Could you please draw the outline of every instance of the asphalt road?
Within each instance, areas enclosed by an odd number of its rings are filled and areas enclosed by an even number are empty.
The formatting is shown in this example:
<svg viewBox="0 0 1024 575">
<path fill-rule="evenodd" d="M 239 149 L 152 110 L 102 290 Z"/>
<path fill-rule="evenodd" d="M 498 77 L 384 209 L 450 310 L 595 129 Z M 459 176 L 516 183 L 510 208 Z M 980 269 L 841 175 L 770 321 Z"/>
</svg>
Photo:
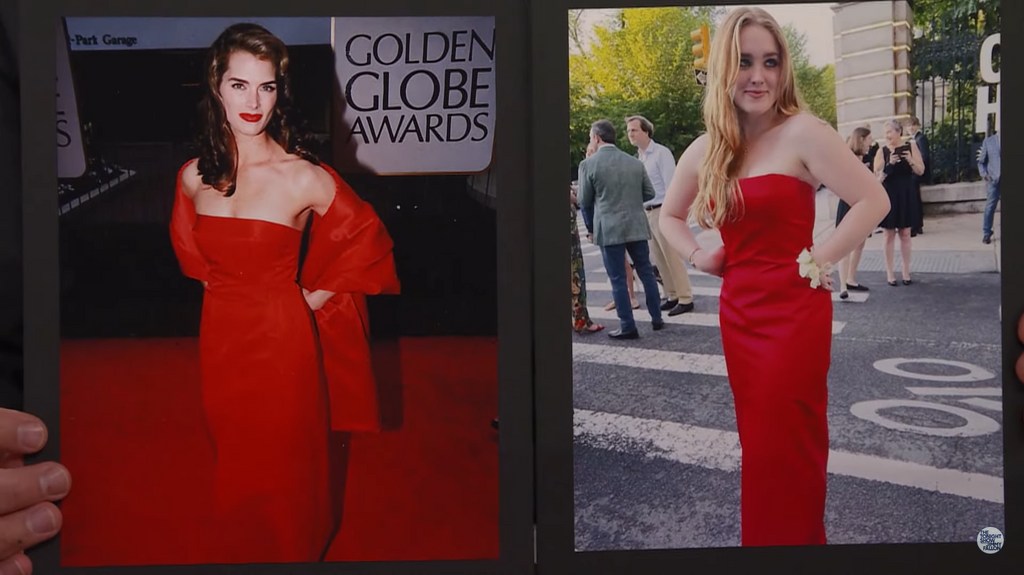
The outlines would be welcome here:
<svg viewBox="0 0 1024 575">
<path fill-rule="evenodd" d="M 857 278 L 872 289 L 841 302 L 834 296 L 833 357 L 829 377 L 830 463 L 826 523 L 830 544 L 973 541 L 981 527 L 992 526 L 1003 530 L 999 275 L 994 273 L 915 274 L 912 286 L 889 287 L 880 272 L 861 272 Z M 573 337 L 575 430 L 574 459 L 576 548 L 580 550 L 716 547 L 739 545 L 739 453 L 732 399 L 726 376 L 717 321 L 719 278 L 691 274 L 696 296 L 694 312 L 668 319 L 667 329 L 652 333 L 646 311 L 635 310 L 642 338 L 626 342 L 611 341 L 605 334 L 619 325 L 614 313 L 601 310 L 612 297 L 598 249 L 584 243 L 589 305 L 594 320 L 606 325 L 606 332 Z"/>
</svg>

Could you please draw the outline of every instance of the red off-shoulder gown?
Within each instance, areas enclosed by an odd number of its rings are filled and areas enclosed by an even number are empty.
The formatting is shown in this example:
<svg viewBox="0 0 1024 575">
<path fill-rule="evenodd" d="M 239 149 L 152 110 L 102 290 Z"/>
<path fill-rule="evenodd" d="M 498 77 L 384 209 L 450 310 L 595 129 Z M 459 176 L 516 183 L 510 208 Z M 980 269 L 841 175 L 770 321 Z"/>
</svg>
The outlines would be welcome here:
<svg viewBox="0 0 1024 575">
<path fill-rule="evenodd" d="M 172 243 L 184 275 L 206 282 L 201 318 L 199 354 L 203 406 L 216 459 L 211 520 L 205 527 L 209 563 L 318 561 L 329 543 L 339 518 L 333 516 L 328 444 L 329 430 L 379 430 L 377 392 L 370 365 L 365 294 L 398 293 L 390 236 L 370 206 L 359 198 L 330 167 L 322 166 L 336 181 L 334 201 L 322 217 L 314 213 L 308 253 L 300 268 L 301 229 L 262 220 L 197 215 L 190 199 L 182 193 L 181 167 L 170 229 Z M 323 308 L 311 313 L 301 288 L 336 292 Z"/>
<path fill-rule="evenodd" d="M 720 227 L 726 256 L 720 298 L 720 320 L 724 355 L 734 399 L 741 447 L 741 539 L 744 546 L 825 544 L 824 519 L 829 442 L 827 420 L 827 376 L 830 364 L 832 317 L 831 295 L 826 290 L 810 288 L 808 279 L 800 277 L 796 260 L 801 250 L 812 245 L 816 203 L 812 187 L 798 178 L 780 174 L 768 174 L 739 180 L 744 206 L 743 217 Z"/>
</svg>

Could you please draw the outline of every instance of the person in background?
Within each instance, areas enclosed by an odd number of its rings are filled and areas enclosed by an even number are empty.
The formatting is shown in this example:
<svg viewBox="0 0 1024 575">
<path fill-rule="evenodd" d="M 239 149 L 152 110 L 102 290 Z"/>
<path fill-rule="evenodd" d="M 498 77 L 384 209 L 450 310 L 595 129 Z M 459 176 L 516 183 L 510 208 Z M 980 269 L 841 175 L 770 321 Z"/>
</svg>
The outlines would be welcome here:
<svg viewBox="0 0 1024 575">
<path fill-rule="evenodd" d="M 655 198 L 644 203 L 644 207 L 653 236 L 650 242 L 650 251 L 657 269 L 661 271 L 662 281 L 666 296 L 666 300 L 661 307 L 670 317 L 693 311 L 694 307 L 692 289 L 688 276 L 680 255 L 672 249 L 662 234 L 658 223 L 662 204 L 675 169 L 675 159 L 670 150 L 665 146 L 653 140 L 654 128 L 653 124 L 643 116 L 634 115 L 626 118 L 627 136 L 631 144 L 637 147 L 637 156 L 644 164 L 655 191 Z"/>
<path fill-rule="evenodd" d="M 917 197 L 916 205 L 919 208 L 916 215 L 916 222 L 911 231 L 912 236 L 923 233 L 923 203 L 921 193 L 921 186 L 931 184 L 930 159 L 930 150 L 927 137 L 921 129 L 921 124 L 919 119 L 915 116 L 911 116 L 908 120 L 906 125 L 909 135 L 916 143 L 924 168 L 923 173 L 919 175 L 913 174 L 913 184 Z"/>
<path fill-rule="evenodd" d="M 978 169 L 987 187 L 987 198 L 983 216 L 983 235 L 982 242 L 990 245 L 993 234 L 994 216 L 997 205 L 1000 199 L 1001 155 L 1000 137 L 998 132 L 993 131 L 983 142 L 979 150 L 978 161 Z"/>
<path fill-rule="evenodd" d="M 863 240 L 850 254 L 840 260 L 838 268 L 840 283 L 840 292 L 839 297 L 844 300 L 848 298 L 848 291 L 870 291 L 867 287 L 856 282 L 856 272 L 861 258 L 865 243 Z M 866 157 L 870 143 L 870 129 L 866 127 L 859 127 L 854 129 L 848 138 L 847 143 L 853 153 L 859 158 Z M 837 229 L 850 207 L 846 202 L 840 199 L 838 203 L 836 222 Z M 871 165 L 866 165 L 867 170 L 871 170 Z"/>
<path fill-rule="evenodd" d="M 885 234 L 884 252 L 887 282 L 891 286 L 897 286 L 894 268 L 895 239 L 898 233 L 900 241 L 902 281 L 903 285 L 912 285 L 910 274 L 912 245 L 912 229 L 916 224 L 920 210 L 919 197 L 914 186 L 913 176 L 922 174 L 924 167 L 914 138 L 904 142 L 903 137 L 902 126 L 897 120 L 890 120 L 885 123 L 885 141 L 874 161 L 874 171 L 886 190 L 891 208 L 880 224 Z"/>
<path fill-rule="evenodd" d="M 601 247 L 604 263 L 612 288 L 620 328 L 608 334 L 612 339 L 635 339 L 640 336 L 634 320 L 626 283 L 625 256 L 628 252 L 643 285 L 648 310 L 652 319 L 652 328 L 656 331 L 664 327 L 660 306 L 659 289 L 649 257 L 649 244 L 651 234 L 642 203 L 655 197 L 655 192 L 642 162 L 615 147 L 615 128 L 609 120 L 599 120 L 591 125 L 591 143 L 597 146 L 597 151 L 579 164 L 579 201 L 588 233 L 592 234 L 593 242 Z"/>
<path fill-rule="evenodd" d="M 585 334 L 597 332 L 603 330 L 604 326 L 596 323 L 591 320 L 587 307 L 586 276 L 581 244 L 579 235 L 577 218 L 578 204 L 577 194 L 578 188 L 578 182 L 570 186 L 571 260 L 572 326 L 576 333 Z M 591 144 L 586 147 L 586 157 L 590 157 L 596 150 L 596 146 Z"/>
</svg>

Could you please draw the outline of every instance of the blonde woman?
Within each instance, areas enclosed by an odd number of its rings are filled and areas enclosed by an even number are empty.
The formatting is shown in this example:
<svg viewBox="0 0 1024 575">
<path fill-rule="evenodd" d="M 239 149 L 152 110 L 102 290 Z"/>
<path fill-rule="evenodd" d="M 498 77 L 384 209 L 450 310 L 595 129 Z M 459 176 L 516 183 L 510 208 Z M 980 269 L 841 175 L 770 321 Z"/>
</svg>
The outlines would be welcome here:
<svg viewBox="0 0 1024 575">
<path fill-rule="evenodd" d="M 720 299 L 720 320 L 724 354 L 735 405 L 741 450 L 741 537 L 743 546 L 825 544 L 824 513 L 829 442 L 826 415 L 832 320 L 830 263 L 839 261 L 868 235 L 890 208 L 883 188 L 829 125 L 801 109 L 788 47 L 778 23 L 763 9 L 739 7 L 730 12 L 713 39 L 703 111 L 707 133 L 698 137 L 680 157 L 659 221 L 666 239 L 697 269 L 723 278 Z M 821 245 L 812 245 L 816 189 L 822 183 L 851 206 L 839 227 Z M 688 226 L 691 216 L 703 227 L 719 229 L 724 246 L 702 249 Z"/>
</svg>

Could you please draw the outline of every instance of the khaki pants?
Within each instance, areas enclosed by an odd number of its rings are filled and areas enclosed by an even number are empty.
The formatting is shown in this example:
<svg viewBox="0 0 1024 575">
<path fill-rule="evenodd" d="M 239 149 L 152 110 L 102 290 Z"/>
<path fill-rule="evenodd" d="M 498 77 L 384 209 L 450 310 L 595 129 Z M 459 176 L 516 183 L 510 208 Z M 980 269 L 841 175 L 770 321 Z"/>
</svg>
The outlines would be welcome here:
<svg viewBox="0 0 1024 575">
<path fill-rule="evenodd" d="M 684 265 L 680 255 L 669 244 L 661 233 L 659 222 L 660 207 L 646 212 L 653 237 L 650 241 L 650 251 L 654 262 L 660 273 L 667 299 L 672 300 L 678 299 L 679 303 L 686 304 L 693 302 L 692 288 Z"/>
</svg>

